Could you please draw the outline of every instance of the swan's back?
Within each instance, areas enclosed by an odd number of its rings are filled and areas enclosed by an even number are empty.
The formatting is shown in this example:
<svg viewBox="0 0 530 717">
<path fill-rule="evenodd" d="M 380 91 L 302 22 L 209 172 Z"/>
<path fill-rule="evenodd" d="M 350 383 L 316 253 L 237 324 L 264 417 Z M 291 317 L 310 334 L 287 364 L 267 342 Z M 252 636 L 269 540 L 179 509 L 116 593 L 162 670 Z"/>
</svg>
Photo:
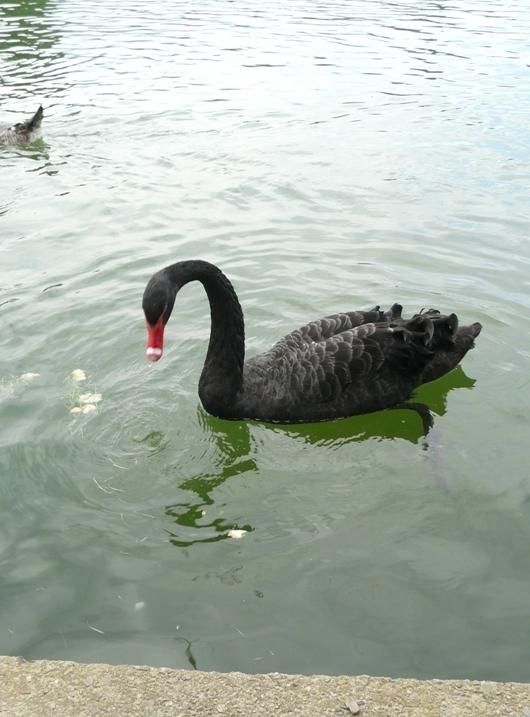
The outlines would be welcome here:
<svg viewBox="0 0 530 717">
<path fill-rule="evenodd" d="M 401 306 L 396 304 L 386 313 L 377 308 L 367 311 L 338 313 L 307 324 L 285 336 L 268 351 L 247 361 L 244 370 L 244 390 L 242 401 L 248 412 L 259 410 L 263 419 L 283 421 L 325 420 L 387 408 L 405 400 L 418 385 L 435 379 L 453 369 L 471 347 L 480 330 L 480 324 L 459 328 L 456 314 L 445 316 L 433 309 L 406 319 L 401 318 Z"/>
</svg>

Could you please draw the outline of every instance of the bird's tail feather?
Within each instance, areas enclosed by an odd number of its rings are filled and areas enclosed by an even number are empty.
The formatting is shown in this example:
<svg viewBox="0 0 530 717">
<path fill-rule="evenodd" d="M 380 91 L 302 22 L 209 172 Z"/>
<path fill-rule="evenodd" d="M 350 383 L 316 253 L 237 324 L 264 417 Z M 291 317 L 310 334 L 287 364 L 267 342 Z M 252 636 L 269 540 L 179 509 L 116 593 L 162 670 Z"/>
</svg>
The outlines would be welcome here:
<svg viewBox="0 0 530 717">
<path fill-rule="evenodd" d="M 39 128 L 41 124 L 43 116 L 43 108 L 41 104 L 33 117 L 26 121 L 22 123 L 22 129 L 25 131 L 30 132 L 35 130 Z"/>
</svg>

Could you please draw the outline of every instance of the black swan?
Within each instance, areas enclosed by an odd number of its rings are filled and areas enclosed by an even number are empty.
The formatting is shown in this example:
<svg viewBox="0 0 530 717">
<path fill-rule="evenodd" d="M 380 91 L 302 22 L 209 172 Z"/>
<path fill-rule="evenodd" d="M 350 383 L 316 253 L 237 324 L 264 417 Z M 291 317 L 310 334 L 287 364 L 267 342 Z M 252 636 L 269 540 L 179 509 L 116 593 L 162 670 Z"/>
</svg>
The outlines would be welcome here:
<svg viewBox="0 0 530 717">
<path fill-rule="evenodd" d="M 162 357 L 164 328 L 171 315 L 177 293 L 188 282 L 198 280 L 203 284 L 209 299 L 211 315 L 211 331 L 209 345 L 199 384 L 199 396 L 206 411 L 218 417 L 228 419 L 252 419 L 284 423 L 324 421 L 389 408 L 409 408 L 420 412 L 426 433 L 431 423 L 430 413 L 424 404 L 403 403 L 420 384 L 434 380 L 453 369 L 470 349 L 481 330 L 480 322 L 459 328 L 455 313 L 445 316 L 435 309 L 420 312 L 408 320 L 401 317 L 402 306 L 395 303 L 387 313 L 377 307 L 371 310 L 339 313 L 310 323 L 285 336 L 268 351 L 244 361 L 245 345 L 243 313 L 233 286 L 217 266 L 202 260 L 179 261 L 155 273 L 148 283 L 143 296 L 143 304 L 148 334 L 146 356 L 149 361 L 157 361 Z"/>
<path fill-rule="evenodd" d="M 11 125 L 0 125 L 0 144 L 19 144 L 27 142 L 33 139 L 41 124 L 43 115 L 43 107 L 40 105 L 35 114 L 28 120 Z"/>
</svg>

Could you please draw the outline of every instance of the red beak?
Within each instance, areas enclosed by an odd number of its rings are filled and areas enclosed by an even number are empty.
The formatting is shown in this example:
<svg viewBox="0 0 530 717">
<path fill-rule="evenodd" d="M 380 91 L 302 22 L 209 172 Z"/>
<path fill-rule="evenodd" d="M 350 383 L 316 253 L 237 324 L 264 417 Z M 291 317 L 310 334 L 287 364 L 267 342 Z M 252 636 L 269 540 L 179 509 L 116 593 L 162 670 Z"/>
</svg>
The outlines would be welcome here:
<svg viewBox="0 0 530 717">
<path fill-rule="evenodd" d="M 154 362 L 158 361 L 162 357 L 163 349 L 164 329 L 165 327 L 161 316 L 160 318 L 154 326 L 153 326 L 146 322 L 147 332 L 147 341 L 146 356 L 147 360 Z"/>
</svg>

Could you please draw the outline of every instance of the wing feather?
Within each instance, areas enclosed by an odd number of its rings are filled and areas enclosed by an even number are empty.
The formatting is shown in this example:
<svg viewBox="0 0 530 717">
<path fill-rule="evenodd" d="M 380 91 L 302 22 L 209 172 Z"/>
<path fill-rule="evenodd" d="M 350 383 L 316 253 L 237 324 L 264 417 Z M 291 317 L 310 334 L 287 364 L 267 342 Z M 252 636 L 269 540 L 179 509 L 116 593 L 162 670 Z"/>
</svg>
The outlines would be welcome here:
<svg viewBox="0 0 530 717">
<path fill-rule="evenodd" d="M 307 343 L 316 342 L 320 342 L 346 331 L 364 324 L 377 322 L 385 320 L 385 314 L 381 311 L 379 306 L 372 308 L 374 309 L 339 313 L 327 316 L 323 318 L 309 323 L 292 332 L 289 336 L 296 335 L 298 341 L 302 340 Z"/>
<path fill-rule="evenodd" d="M 433 310 L 418 314 L 407 320 L 401 318 L 401 306 L 396 304 L 385 314 L 376 307 L 368 312 L 353 312 L 331 316 L 308 324 L 284 337 L 267 352 L 247 362 L 253 372 L 262 374 L 270 396 L 275 387 L 274 399 L 288 400 L 292 403 L 316 403 L 339 401 L 345 392 L 368 391 L 371 384 L 375 389 L 378 383 L 395 383 L 401 377 L 414 383 L 414 377 L 420 375 L 433 359 L 437 347 L 452 344 L 458 324 L 455 315 L 443 316 Z M 361 323 L 367 316 L 374 317 L 375 321 Z"/>
</svg>

